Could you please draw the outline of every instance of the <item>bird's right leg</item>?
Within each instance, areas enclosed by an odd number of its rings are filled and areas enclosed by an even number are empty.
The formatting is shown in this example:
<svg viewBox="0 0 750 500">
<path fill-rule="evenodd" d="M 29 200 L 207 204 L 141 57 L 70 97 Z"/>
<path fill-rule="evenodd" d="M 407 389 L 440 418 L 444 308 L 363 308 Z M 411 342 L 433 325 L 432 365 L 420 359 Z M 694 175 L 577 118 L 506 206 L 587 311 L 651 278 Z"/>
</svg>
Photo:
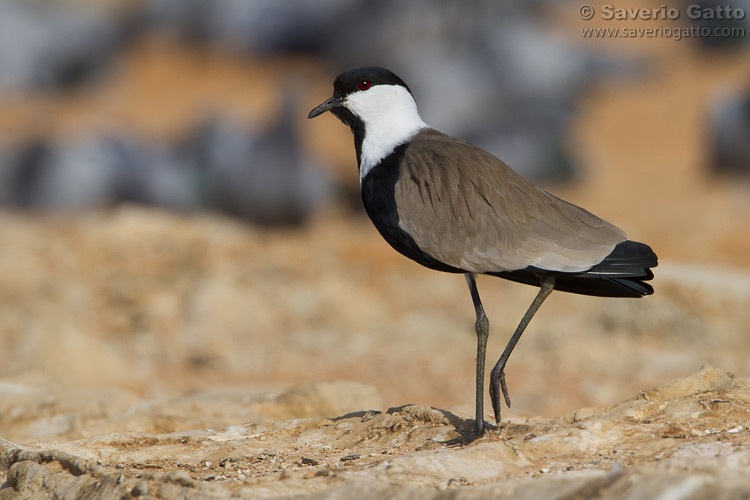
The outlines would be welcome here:
<svg viewBox="0 0 750 500">
<path fill-rule="evenodd" d="M 476 277 L 474 273 L 466 273 L 465 276 L 470 291 L 476 314 L 475 330 L 477 337 L 476 376 L 476 395 L 475 418 L 475 437 L 480 438 L 484 431 L 483 410 L 484 380 L 486 349 L 489 330 L 489 323 L 484 311 L 479 295 L 476 283 Z"/>
</svg>

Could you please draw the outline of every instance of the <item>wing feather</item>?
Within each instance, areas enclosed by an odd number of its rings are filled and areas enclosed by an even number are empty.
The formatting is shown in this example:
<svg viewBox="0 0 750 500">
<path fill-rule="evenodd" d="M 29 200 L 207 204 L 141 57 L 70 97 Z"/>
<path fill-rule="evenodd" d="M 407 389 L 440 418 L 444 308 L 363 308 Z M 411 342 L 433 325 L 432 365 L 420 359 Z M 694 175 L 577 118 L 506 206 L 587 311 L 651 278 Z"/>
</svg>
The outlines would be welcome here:
<svg viewBox="0 0 750 500">
<path fill-rule="evenodd" d="M 435 258 L 452 266 L 477 273 L 511 271 L 531 266 L 552 271 L 573 272 L 584 271 L 601 262 L 618 243 L 626 240 L 625 232 L 585 210 L 547 193 L 527 181 L 494 156 L 465 142 L 426 128 L 415 136 L 405 151 L 395 195 L 401 228 L 408 233 L 422 250 Z"/>
</svg>

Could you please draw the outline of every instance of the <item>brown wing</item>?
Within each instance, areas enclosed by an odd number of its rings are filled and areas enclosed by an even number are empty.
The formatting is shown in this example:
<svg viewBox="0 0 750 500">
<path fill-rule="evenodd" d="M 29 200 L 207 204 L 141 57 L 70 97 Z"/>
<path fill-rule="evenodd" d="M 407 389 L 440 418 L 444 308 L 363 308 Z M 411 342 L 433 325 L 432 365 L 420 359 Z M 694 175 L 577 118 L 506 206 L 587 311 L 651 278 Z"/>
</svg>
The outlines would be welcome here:
<svg viewBox="0 0 750 500">
<path fill-rule="evenodd" d="M 494 156 L 465 142 L 426 128 L 413 138 L 404 155 L 395 189 L 395 197 L 399 215 L 399 225 L 412 237 L 422 250 L 439 260 L 457 268 L 479 273 L 508 271 L 533 266 L 544 269 L 567 272 L 583 271 L 602 261 L 618 243 L 627 240 L 624 232 L 587 211 L 553 196 L 531 184 Z"/>
</svg>

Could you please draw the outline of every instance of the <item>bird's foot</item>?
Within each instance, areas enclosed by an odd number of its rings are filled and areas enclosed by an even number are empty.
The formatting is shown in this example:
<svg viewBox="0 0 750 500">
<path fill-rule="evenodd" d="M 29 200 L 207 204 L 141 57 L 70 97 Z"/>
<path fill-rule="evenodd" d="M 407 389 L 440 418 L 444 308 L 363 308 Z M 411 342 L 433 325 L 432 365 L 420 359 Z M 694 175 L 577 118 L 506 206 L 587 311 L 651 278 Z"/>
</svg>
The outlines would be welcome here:
<svg viewBox="0 0 750 500">
<path fill-rule="evenodd" d="M 476 430 L 472 430 L 470 433 L 462 434 L 455 438 L 445 441 L 441 442 L 444 446 L 449 447 L 457 447 L 469 445 L 484 435 L 484 432 L 477 432 Z"/>
<path fill-rule="evenodd" d="M 473 427 L 472 432 L 464 433 L 457 437 L 446 441 L 442 441 L 441 444 L 448 447 L 454 447 L 468 445 L 480 438 L 483 437 L 486 431 L 485 425 L 490 425 L 491 429 L 495 427 L 490 424 L 486 424 L 483 420 Z"/>
<path fill-rule="evenodd" d="M 500 425 L 501 419 L 501 406 L 500 393 L 501 391 L 506 404 L 510 409 L 511 403 L 505 378 L 505 374 L 502 368 L 498 370 L 497 369 L 493 369 L 490 375 L 490 385 L 489 389 L 491 400 L 496 422 Z"/>
<path fill-rule="evenodd" d="M 504 371 L 500 371 L 500 377 L 499 379 L 501 388 L 504 398 L 506 404 L 509 409 L 511 405 L 511 401 L 509 395 L 505 378 L 505 374 Z"/>
</svg>

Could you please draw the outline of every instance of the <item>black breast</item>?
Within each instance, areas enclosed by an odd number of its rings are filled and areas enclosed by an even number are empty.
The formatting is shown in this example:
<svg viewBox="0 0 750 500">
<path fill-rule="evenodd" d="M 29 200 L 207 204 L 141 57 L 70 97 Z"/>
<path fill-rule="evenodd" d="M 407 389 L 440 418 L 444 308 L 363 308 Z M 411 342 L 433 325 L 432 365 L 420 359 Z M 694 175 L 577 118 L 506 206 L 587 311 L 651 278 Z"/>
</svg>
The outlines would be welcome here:
<svg viewBox="0 0 750 500">
<path fill-rule="evenodd" d="M 362 181 L 362 196 L 365 210 L 377 229 L 386 241 L 398 252 L 424 266 L 435 270 L 454 273 L 463 273 L 464 271 L 439 261 L 419 248 L 413 238 L 399 226 L 399 218 L 395 196 L 395 186 L 399 178 L 399 165 L 408 143 L 398 147 L 377 165 L 371 169 Z"/>
</svg>

